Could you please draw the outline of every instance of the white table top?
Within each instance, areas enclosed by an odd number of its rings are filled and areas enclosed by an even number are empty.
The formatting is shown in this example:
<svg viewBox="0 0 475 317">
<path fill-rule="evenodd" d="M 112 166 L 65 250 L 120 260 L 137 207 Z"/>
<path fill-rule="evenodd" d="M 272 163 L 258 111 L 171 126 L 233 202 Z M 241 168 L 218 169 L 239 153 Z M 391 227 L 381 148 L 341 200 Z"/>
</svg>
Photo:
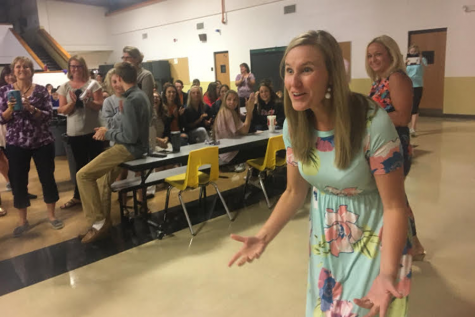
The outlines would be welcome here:
<svg viewBox="0 0 475 317">
<path fill-rule="evenodd" d="M 208 146 L 213 146 L 203 143 L 199 143 L 197 144 L 189 145 L 181 147 L 180 152 L 174 153 L 168 153 L 166 158 L 158 158 L 146 156 L 144 158 L 131 161 L 121 164 L 121 166 L 133 171 L 141 171 L 175 163 L 186 163 L 190 152 Z M 220 153 L 224 153 L 234 151 L 248 147 L 252 147 L 259 146 L 259 144 L 267 142 L 270 137 L 277 136 L 282 134 L 282 130 L 277 130 L 276 132 L 272 133 L 268 131 L 261 131 L 232 139 L 221 139 L 219 145 L 217 145 Z"/>
</svg>

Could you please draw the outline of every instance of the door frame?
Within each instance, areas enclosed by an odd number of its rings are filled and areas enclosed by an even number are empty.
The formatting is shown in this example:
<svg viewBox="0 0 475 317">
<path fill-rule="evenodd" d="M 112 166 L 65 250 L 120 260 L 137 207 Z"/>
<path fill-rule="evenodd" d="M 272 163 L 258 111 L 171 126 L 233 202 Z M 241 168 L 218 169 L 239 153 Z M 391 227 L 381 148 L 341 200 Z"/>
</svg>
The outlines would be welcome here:
<svg viewBox="0 0 475 317">
<path fill-rule="evenodd" d="M 411 44 L 411 37 L 412 35 L 429 33 L 440 32 L 448 32 L 448 28 L 446 26 L 445 28 L 441 28 L 427 29 L 412 31 L 408 31 L 408 48 Z"/>
<path fill-rule="evenodd" d="M 448 28 L 446 27 L 442 27 L 444 28 L 439 28 L 427 29 L 408 31 L 408 44 L 407 48 L 409 48 L 412 43 L 411 42 L 411 36 L 414 35 L 431 33 L 442 32 L 446 32 L 446 33 L 448 37 Z M 444 102 L 442 102 L 442 109 L 436 109 L 420 108 L 419 110 L 419 114 L 433 116 L 441 116 L 443 115 L 444 107 Z M 445 94 L 445 81 L 444 83 L 443 90 L 443 94 Z M 447 41 L 446 43 L 446 53 L 447 51 Z M 445 68 L 444 70 L 444 75 L 445 73 Z"/>
<path fill-rule="evenodd" d="M 215 77 L 215 81 L 219 80 L 217 78 L 216 61 L 216 54 L 218 54 L 227 53 L 228 55 L 228 64 L 229 62 L 229 51 L 217 51 L 219 52 L 215 52 L 213 53 L 214 59 L 214 67 Z M 228 68 L 229 75 L 230 77 L 230 68 L 229 70 Z M 231 83 L 231 76 L 229 79 Z M 229 68 L 229 64 L 228 67 Z"/>
</svg>

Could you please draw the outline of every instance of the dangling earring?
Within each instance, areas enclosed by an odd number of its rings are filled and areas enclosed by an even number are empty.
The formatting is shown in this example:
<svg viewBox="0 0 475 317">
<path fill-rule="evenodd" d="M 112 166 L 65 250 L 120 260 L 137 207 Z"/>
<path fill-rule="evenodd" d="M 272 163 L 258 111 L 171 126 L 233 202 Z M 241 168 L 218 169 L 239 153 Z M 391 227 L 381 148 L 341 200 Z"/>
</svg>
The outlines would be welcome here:
<svg viewBox="0 0 475 317">
<path fill-rule="evenodd" d="M 331 99 L 331 89 L 332 91 L 331 87 L 328 87 L 327 89 L 327 93 L 325 95 L 325 99 Z"/>
</svg>

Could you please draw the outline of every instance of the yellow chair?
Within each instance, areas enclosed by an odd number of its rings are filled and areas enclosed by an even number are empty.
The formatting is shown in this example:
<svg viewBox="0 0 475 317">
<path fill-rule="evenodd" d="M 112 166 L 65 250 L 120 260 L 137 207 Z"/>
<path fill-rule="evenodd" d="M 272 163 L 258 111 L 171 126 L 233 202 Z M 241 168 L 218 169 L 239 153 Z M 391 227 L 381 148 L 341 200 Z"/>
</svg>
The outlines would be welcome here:
<svg viewBox="0 0 475 317">
<path fill-rule="evenodd" d="M 247 160 L 247 163 L 249 166 L 244 189 L 244 196 L 246 193 L 247 189 L 252 170 L 255 169 L 259 171 L 258 177 L 259 177 L 260 186 L 264 194 L 267 204 L 268 208 L 272 208 L 271 207 L 269 200 L 263 181 L 262 174 L 268 171 L 273 171 L 277 167 L 281 167 L 286 165 L 286 159 L 284 158 L 277 157 L 276 154 L 278 151 L 285 150 L 285 146 L 282 135 L 278 135 L 280 136 L 271 137 L 268 142 L 265 157 Z"/>
<path fill-rule="evenodd" d="M 217 186 L 214 182 L 219 178 L 219 153 L 217 145 L 211 147 L 207 147 L 197 150 L 191 151 L 189 155 L 186 173 L 171 177 L 166 178 L 165 182 L 169 184 L 167 192 L 165 207 L 165 215 L 168 209 L 170 192 L 173 187 L 179 189 L 178 197 L 181 204 L 192 235 L 195 235 L 187 210 L 181 195 L 183 191 L 194 189 L 200 187 L 200 202 L 203 191 L 205 195 L 206 200 L 206 187 L 211 184 L 215 189 L 223 205 L 230 220 L 234 220 L 231 215 L 227 206 Z M 211 169 L 209 175 L 198 170 L 204 165 L 211 165 Z"/>
</svg>

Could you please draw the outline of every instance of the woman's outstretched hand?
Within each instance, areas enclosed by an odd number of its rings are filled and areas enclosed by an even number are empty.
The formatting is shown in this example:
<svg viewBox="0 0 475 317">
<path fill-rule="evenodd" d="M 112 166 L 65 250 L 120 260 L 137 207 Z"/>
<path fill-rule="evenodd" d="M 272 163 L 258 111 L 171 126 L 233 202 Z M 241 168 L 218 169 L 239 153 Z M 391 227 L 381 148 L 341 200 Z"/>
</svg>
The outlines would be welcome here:
<svg viewBox="0 0 475 317">
<path fill-rule="evenodd" d="M 237 265 L 240 266 L 244 265 L 247 262 L 251 263 L 254 259 L 258 259 L 262 254 L 266 248 L 267 244 L 263 238 L 255 236 L 247 237 L 232 234 L 230 238 L 237 241 L 243 243 L 239 251 L 233 256 L 228 265 L 230 267 L 237 261 Z"/>
<path fill-rule="evenodd" d="M 401 298 L 403 297 L 397 290 L 394 284 L 394 278 L 380 274 L 373 282 L 372 286 L 367 295 L 360 299 L 354 299 L 355 304 L 363 308 L 371 310 L 367 315 L 363 317 L 371 317 L 376 316 L 385 317 L 393 296 L 397 298 Z"/>
</svg>

